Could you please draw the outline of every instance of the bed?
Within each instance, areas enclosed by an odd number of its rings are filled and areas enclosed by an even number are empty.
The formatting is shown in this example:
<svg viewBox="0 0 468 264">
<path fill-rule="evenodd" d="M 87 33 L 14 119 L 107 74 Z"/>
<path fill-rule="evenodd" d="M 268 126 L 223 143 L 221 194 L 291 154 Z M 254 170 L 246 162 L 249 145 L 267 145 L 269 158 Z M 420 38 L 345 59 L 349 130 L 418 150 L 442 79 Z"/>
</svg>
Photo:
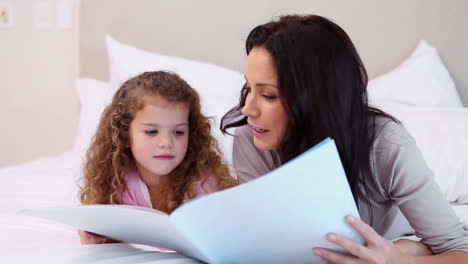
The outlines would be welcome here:
<svg viewBox="0 0 468 264">
<path fill-rule="evenodd" d="M 75 196 L 76 190 L 74 171 L 72 167 L 73 153 L 69 151 L 57 156 L 42 158 L 21 165 L 0 169 L 0 177 L 3 182 L 0 186 L 0 226 L 0 257 L 9 254 L 21 254 L 26 250 L 38 250 L 47 248 L 53 245 L 57 246 L 62 245 L 79 245 L 76 232 L 68 227 L 19 215 L 17 213 L 21 208 L 58 206 L 77 202 Z"/>
<path fill-rule="evenodd" d="M 416 14 L 420 20 L 413 22 L 408 10 L 422 3 L 405 3 L 401 1 L 392 4 L 363 1 L 359 4 L 365 8 L 349 16 L 342 5 L 349 5 L 335 1 L 299 1 L 287 2 L 292 6 L 285 6 L 279 1 L 249 3 L 249 10 L 245 10 L 244 3 L 225 3 L 221 6 L 215 1 L 164 2 L 145 0 L 136 5 L 128 1 L 104 0 L 100 1 L 82 0 L 80 16 L 80 77 L 76 82 L 76 89 L 81 105 L 77 136 L 73 148 L 57 156 L 38 159 L 17 166 L 0 169 L 0 235 L 0 256 L 20 254 L 31 251 L 80 245 L 75 230 L 69 227 L 18 215 L 20 209 L 77 204 L 77 185 L 84 153 L 103 109 L 120 83 L 127 78 L 145 70 L 167 69 L 177 72 L 200 92 L 205 113 L 214 117 L 216 122 L 232 105 L 243 82 L 243 39 L 253 25 L 269 20 L 272 16 L 283 13 L 309 12 L 328 16 L 344 27 L 355 41 L 372 78 L 369 88 L 372 103 L 399 118 L 415 138 L 445 195 L 462 221 L 468 222 L 468 159 L 466 153 L 468 142 L 465 138 L 468 133 L 468 110 L 462 106 L 468 102 L 468 78 L 462 72 L 464 61 L 459 58 L 467 55 L 466 51 L 460 55 L 453 52 L 468 46 L 468 36 L 458 37 L 463 28 L 459 25 L 468 22 L 466 16 L 456 8 L 457 2 L 446 4 L 454 19 L 438 20 L 438 28 L 460 29 L 452 32 L 436 33 L 427 29 L 431 14 L 440 9 L 438 1 L 423 2 L 429 14 Z M 387 14 L 390 9 L 402 19 L 387 26 L 398 33 L 388 36 L 369 27 L 368 22 L 371 18 L 380 26 L 392 18 L 384 15 L 379 18 L 378 13 Z M 232 138 L 223 136 L 215 130 L 226 159 L 231 163 Z M 198 12 L 188 13 L 187 5 Z M 372 35 L 373 42 L 369 42 L 366 34 Z M 235 14 L 244 14 L 241 22 Z M 411 29 L 406 28 L 408 23 L 414 23 Z M 168 21 L 178 21 L 168 27 Z M 363 18 L 358 19 L 360 11 Z"/>
</svg>

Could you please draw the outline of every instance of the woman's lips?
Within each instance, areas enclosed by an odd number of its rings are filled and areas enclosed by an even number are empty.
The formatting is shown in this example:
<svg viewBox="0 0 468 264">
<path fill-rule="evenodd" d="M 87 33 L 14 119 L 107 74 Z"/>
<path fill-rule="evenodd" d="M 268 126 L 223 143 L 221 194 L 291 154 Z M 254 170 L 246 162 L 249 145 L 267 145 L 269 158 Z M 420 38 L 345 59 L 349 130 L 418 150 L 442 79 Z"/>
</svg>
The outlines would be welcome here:
<svg viewBox="0 0 468 264">
<path fill-rule="evenodd" d="M 257 128 L 256 127 L 252 127 L 252 130 L 255 136 L 260 136 L 265 135 L 268 131 L 269 133 L 269 130 Z"/>
<path fill-rule="evenodd" d="M 173 155 L 169 155 L 163 154 L 165 155 L 159 155 L 152 157 L 154 158 L 162 160 L 169 160 L 174 158 L 174 156 Z"/>
</svg>

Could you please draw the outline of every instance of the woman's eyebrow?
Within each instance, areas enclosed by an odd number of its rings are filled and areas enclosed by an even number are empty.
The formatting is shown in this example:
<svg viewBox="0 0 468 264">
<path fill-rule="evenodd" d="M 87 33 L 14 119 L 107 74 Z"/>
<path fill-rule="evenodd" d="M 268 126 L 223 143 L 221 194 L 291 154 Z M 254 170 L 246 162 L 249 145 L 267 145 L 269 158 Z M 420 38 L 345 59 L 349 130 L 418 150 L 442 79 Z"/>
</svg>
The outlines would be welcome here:
<svg viewBox="0 0 468 264">
<path fill-rule="evenodd" d="M 263 87 L 268 86 L 276 88 L 278 88 L 277 85 L 268 83 L 257 83 L 256 86 L 258 86 Z"/>
<path fill-rule="evenodd" d="M 255 86 L 261 86 L 259 87 L 269 86 L 277 88 L 279 87 L 275 84 L 269 83 L 255 83 Z M 250 84 L 245 74 L 244 77 L 244 78 L 248 85 L 249 84 Z"/>
</svg>

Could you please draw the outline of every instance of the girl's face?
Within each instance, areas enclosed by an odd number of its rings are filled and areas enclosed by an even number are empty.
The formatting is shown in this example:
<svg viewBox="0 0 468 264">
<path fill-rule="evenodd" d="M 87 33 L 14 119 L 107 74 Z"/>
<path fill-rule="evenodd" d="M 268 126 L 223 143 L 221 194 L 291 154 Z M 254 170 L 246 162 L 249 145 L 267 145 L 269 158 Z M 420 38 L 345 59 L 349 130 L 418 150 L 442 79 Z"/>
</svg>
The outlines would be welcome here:
<svg viewBox="0 0 468 264">
<path fill-rule="evenodd" d="M 145 181 L 153 179 L 155 177 L 167 175 L 177 167 L 183 160 L 187 151 L 189 136 L 189 125 L 188 120 L 189 112 L 188 108 L 185 104 L 169 102 L 161 97 L 157 96 L 145 98 L 145 107 L 138 111 L 130 125 L 129 131 L 130 145 L 135 162 L 140 175 Z"/>
<path fill-rule="evenodd" d="M 247 121 L 252 127 L 254 138 L 254 143 L 257 148 L 264 150 L 268 150 L 278 148 L 283 138 L 287 124 L 287 114 L 280 98 L 276 69 L 272 58 L 269 52 L 264 47 L 254 47 L 251 51 L 247 58 L 246 74 L 245 75 L 247 86 L 250 90 L 248 94 L 243 108 L 242 113 L 247 116 Z"/>
</svg>

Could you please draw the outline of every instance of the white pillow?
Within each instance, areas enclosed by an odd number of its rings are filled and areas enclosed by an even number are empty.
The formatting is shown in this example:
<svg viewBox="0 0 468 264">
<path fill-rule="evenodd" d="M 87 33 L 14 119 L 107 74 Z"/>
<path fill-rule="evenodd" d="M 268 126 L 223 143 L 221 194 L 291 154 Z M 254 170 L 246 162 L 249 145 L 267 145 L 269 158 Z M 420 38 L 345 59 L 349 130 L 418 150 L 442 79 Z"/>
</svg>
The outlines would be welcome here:
<svg viewBox="0 0 468 264">
<path fill-rule="evenodd" d="M 466 138 L 468 134 L 468 108 L 431 108 L 392 106 L 386 105 L 385 110 L 400 120 L 408 131 L 415 139 L 428 165 L 433 171 L 436 181 L 440 186 L 442 191 L 450 202 L 460 204 L 468 204 L 468 155 L 465 154 L 468 149 L 468 141 Z"/>
<path fill-rule="evenodd" d="M 92 79 L 83 78 L 76 81 L 76 87 L 81 106 L 78 128 L 78 130 L 73 149 L 74 154 L 78 156 L 78 166 L 82 165 L 84 160 L 85 154 L 95 133 L 103 111 L 107 105 L 109 105 L 116 90 L 110 83 Z"/>
<path fill-rule="evenodd" d="M 461 100 L 451 77 L 440 58 L 436 49 L 428 44 L 425 40 L 421 40 L 418 45 L 409 58 L 408 58 L 400 65 L 391 71 L 377 77 L 370 81 L 368 85 L 368 92 L 371 103 L 378 106 L 384 103 L 397 103 L 417 106 L 440 107 L 463 107 Z"/>
<path fill-rule="evenodd" d="M 212 128 L 212 133 L 218 140 L 221 149 L 228 164 L 232 166 L 232 136 L 223 136 L 219 128 L 219 123 L 222 116 L 238 102 L 241 88 L 246 80 L 241 73 L 215 65 L 203 62 L 191 60 L 173 56 L 168 56 L 152 52 L 142 50 L 132 46 L 121 43 L 107 35 L 106 41 L 109 60 L 110 80 L 113 84 L 119 85 L 126 80 L 143 72 L 147 71 L 166 70 L 174 72 L 189 83 L 200 94 L 201 100 L 202 110 L 206 116 L 214 117 L 215 121 Z"/>
</svg>

